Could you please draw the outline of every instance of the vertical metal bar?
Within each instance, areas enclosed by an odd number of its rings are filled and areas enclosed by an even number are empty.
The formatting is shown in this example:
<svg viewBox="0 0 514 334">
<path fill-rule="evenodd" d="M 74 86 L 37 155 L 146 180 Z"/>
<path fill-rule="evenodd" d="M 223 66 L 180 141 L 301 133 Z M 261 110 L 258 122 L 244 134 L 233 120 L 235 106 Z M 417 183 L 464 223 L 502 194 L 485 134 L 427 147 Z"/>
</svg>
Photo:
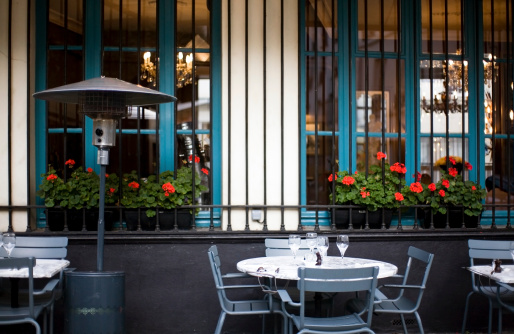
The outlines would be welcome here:
<svg viewBox="0 0 514 334">
<path fill-rule="evenodd" d="M 414 102 L 416 105 L 413 120 L 414 118 L 413 130 L 414 128 L 414 161 L 415 171 L 418 171 L 418 157 L 420 156 L 419 151 L 418 118 L 421 112 L 419 100 L 419 90 L 420 76 L 418 75 L 420 72 L 420 63 L 418 53 L 421 45 L 418 45 L 418 37 L 417 33 L 412 34 L 413 38 L 414 52 L 411 54 L 413 55 L 416 68 L 414 72 L 414 81 L 416 89 L 413 90 L 414 97 Z M 418 214 L 419 208 L 414 208 L 414 219 L 413 230 L 419 230 Z M 415 2 L 413 6 L 413 10 L 412 14 L 415 18 L 417 14 L 417 8 L 418 2 Z M 401 216 L 399 220 L 399 226 L 401 223 Z M 415 22 L 414 20 L 409 22 Z M 429 153 L 432 154 L 432 151 Z"/>
<path fill-rule="evenodd" d="M 122 21 L 123 23 L 123 0 L 119 0 L 119 6 L 118 11 L 119 9 L 118 18 L 119 16 L 118 27 L 119 32 L 118 39 L 118 49 L 119 47 L 118 56 L 118 76 L 121 80 L 122 78 L 122 54 L 123 46 L 122 42 L 123 28 Z"/>
<path fill-rule="evenodd" d="M 281 0 L 280 4 L 281 6 L 281 18 L 280 39 L 281 57 L 280 61 L 281 67 L 281 100 L 280 98 L 281 104 L 280 108 L 281 112 L 281 164 L 281 230 L 284 229 L 285 231 L 284 216 L 284 200 L 285 196 L 284 191 L 285 184 L 284 163 L 284 144 L 285 140 L 284 135 L 284 79 L 284 21 L 284 0 Z"/>
<path fill-rule="evenodd" d="M 302 80 L 301 80 L 303 68 L 300 67 L 307 62 L 302 60 L 306 58 L 303 48 L 305 44 L 302 40 L 305 40 L 307 26 L 305 20 L 306 14 L 301 14 L 306 12 L 306 4 L 304 0 L 298 3 L 305 8 L 298 10 L 298 38 L 299 44 L 297 56 L 299 60 L 298 73 L 298 82 L 297 89 L 299 93 L 297 100 L 298 106 L 302 106 Z M 300 130 L 300 137 L 302 132 L 302 126 L 306 126 L 302 122 L 303 114 L 307 112 L 300 107 L 298 109 L 298 127 Z M 298 209 L 298 217 L 299 222 L 297 227 L 297 231 L 303 231 L 302 218 L 303 207 L 299 206 Z M 302 155 L 302 140 L 298 140 L 298 161 L 300 162 L 307 157 Z M 298 183 L 301 187 L 303 181 L 302 177 L 302 170 L 298 174 Z M 302 204 L 302 191 L 298 191 L 298 203 Z M 281 223 L 281 230 L 285 230 L 285 225 L 283 221 Z M 303 17 L 305 21 L 301 21 Z"/>
<path fill-rule="evenodd" d="M 513 82 L 512 69 L 512 62 L 511 55 L 512 42 L 510 41 L 511 35 L 511 30 L 510 23 L 511 25 L 510 14 L 510 0 L 506 1 L 506 27 L 507 43 L 507 70 L 506 72 L 508 77 L 510 77 L 510 81 Z M 512 178 L 511 171 L 512 166 L 511 162 L 512 156 L 511 157 L 512 152 L 509 148 L 507 151 L 507 181 L 508 185 L 507 192 L 509 195 L 511 192 L 511 182 Z M 511 220 L 511 197 L 507 195 L 507 220 L 506 229 L 512 229 Z M 513 103 L 512 105 L 513 93 L 511 88 L 510 94 L 507 94 L 506 102 L 508 103 L 507 110 L 513 111 Z M 512 119 L 510 124 L 509 124 L 507 132 L 507 146 L 510 147 L 512 138 L 511 139 Z"/>
<path fill-rule="evenodd" d="M 249 117 L 248 108 L 248 91 L 249 93 L 248 84 L 248 26 L 248 0 L 245 0 L 245 121 L 246 119 L 245 126 L 245 206 L 246 204 L 245 213 L 245 230 L 248 231 L 249 229 L 249 211 L 248 207 L 249 203 L 249 194 L 248 190 L 249 184 L 249 176 L 248 165 L 249 161 L 248 156 L 248 152 L 249 148 L 248 143 L 248 129 L 249 131 L 248 122 L 248 115 Z"/>
<path fill-rule="evenodd" d="M 12 133 L 12 128 L 11 124 L 12 120 L 12 100 L 11 96 L 12 92 L 12 41 L 12 0 L 9 0 L 8 32 L 7 65 L 7 83 L 7 124 L 8 146 L 7 150 L 8 164 L 7 168 L 8 174 L 7 193 L 9 194 L 8 198 L 9 214 L 8 228 L 8 232 L 13 232 L 12 221 L 12 191 L 13 187 L 12 182 L 12 139 L 11 141 Z"/>
<path fill-rule="evenodd" d="M 142 165 L 141 158 L 142 160 L 141 147 L 141 114 L 142 108 L 137 106 L 136 111 L 136 151 L 137 153 L 136 166 L 138 178 L 138 183 L 141 184 L 141 173 Z M 138 0 L 138 7 L 139 11 L 138 16 L 138 27 L 137 25 L 138 37 L 137 41 L 138 53 L 137 59 L 138 69 L 137 71 L 138 75 L 138 83 L 140 83 L 141 73 L 141 36 L 140 32 L 141 28 L 141 17 L 140 13 L 141 9 L 141 2 L 142 1 Z M 122 122 L 120 119 L 120 146 L 119 153 L 120 171 L 122 164 L 122 130 L 121 126 Z M 138 209 L 137 222 L 137 230 L 140 231 L 142 230 L 141 225 L 141 211 L 142 210 Z M 159 137 L 158 126 L 156 126 L 156 142 L 158 141 L 157 137 Z M 156 148 L 156 153 L 158 156 L 157 161 L 160 161 L 159 154 L 160 150 Z M 158 77 L 157 72 L 155 77 Z M 121 30 L 119 33 L 121 37 Z M 157 167 L 157 172 L 159 169 Z M 157 23 L 157 27 L 159 26 Z M 121 172 L 120 176 L 122 176 Z M 120 52 L 121 54 L 121 47 Z"/>
<path fill-rule="evenodd" d="M 213 84 L 213 68 L 212 63 L 209 68 L 209 72 L 211 80 L 210 88 L 209 119 L 210 119 L 209 126 L 209 132 L 210 138 L 214 141 L 212 134 L 214 125 L 213 118 L 213 88 L 212 90 Z M 214 155 L 212 154 L 214 145 L 211 143 L 209 150 L 209 156 L 211 161 L 211 165 L 210 172 L 208 178 L 209 200 L 210 200 L 209 204 L 214 204 L 213 187 L 213 177 L 212 169 L 214 165 L 215 167 Z M 209 231 L 214 231 L 214 216 L 215 208 L 213 207 L 209 209 Z M 213 32 L 213 7 L 211 7 L 211 10 L 209 10 L 209 18 L 211 32 Z M 213 51 L 209 50 L 210 54 L 212 58 L 212 52 Z M 218 6 L 214 4 L 213 6 Z"/>
<path fill-rule="evenodd" d="M 491 0 L 491 53 L 492 57 L 490 65 L 491 67 L 491 85 L 492 117 L 491 123 L 492 135 L 492 162 L 493 180 L 494 180 L 496 169 L 495 157 L 496 153 L 496 137 L 495 139 L 496 131 L 496 107 L 495 84 L 494 80 L 495 76 L 495 53 L 494 22 L 494 0 Z M 492 220 L 491 229 L 497 229 L 496 222 L 496 208 L 494 205 L 492 208 Z M 495 203 L 495 187 L 493 181 L 493 203 Z"/>
<path fill-rule="evenodd" d="M 445 135 L 446 157 L 446 164 L 447 170 L 449 167 L 449 139 L 450 141 L 449 132 L 449 101 L 450 97 L 449 90 L 449 46 L 448 17 L 448 0 L 445 0 L 445 13 L 444 17 L 445 25 L 445 36 L 444 49 L 446 71 L 445 78 L 445 93 L 446 97 L 445 102 L 445 116 L 446 124 Z M 449 228 L 449 209 L 446 215 L 446 228 Z"/>
<path fill-rule="evenodd" d="M 267 10 L 267 1 L 263 0 L 263 16 L 262 14 L 263 22 L 263 162 L 264 168 L 263 172 L 264 176 L 263 192 L 264 192 L 263 196 L 264 206 L 267 207 L 267 144 L 266 142 L 267 138 L 267 133 L 266 129 L 267 125 L 267 89 L 266 91 L 267 84 L 267 61 L 266 57 L 267 45 L 267 25 Z M 268 231 L 267 220 L 267 209 L 265 209 L 264 212 L 263 231 Z M 281 226 L 284 224 L 281 222 Z"/>
<path fill-rule="evenodd" d="M 336 123 L 339 129 L 341 127 L 338 117 L 337 119 L 335 98 L 336 94 L 335 76 L 336 72 L 339 78 L 339 68 L 335 71 L 338 62 L 336 62 L 336 53 L 335 48 L 336 42 L 335 33 L 332 33 L 331 38 L 331 50 L 332 70 L 332 74 L 331 89 L 333 93 L 331 102 L 332 106 L 332 116 L 333 122 L 332 126 L 331 143 L 331 160 L 332 160 L 330 173 L 333 175 L 333 180 L 330 185 L 331 189 L 332 197 L 332 205 L 335 205 L 335 184 L 336 180 L 335 176 L 336 172 L 335 168 L 336 168 L 336 137 Z M 335 10 L 335 5 L 334 0 L 332 0 L 331 5 L 332 20 L 331 24 L 333 32 L 337 31 L 336 26 L 336 22 L 335 18 L 337 14 Z M 335 220 L 335 208 L 331 208 L 331 230 L 336 231 Z"/>
<path fill-rule="evenodd" d="M 191 22 L 192 40 L 192 76 L 193 80 L 192 87 L 192 102 L 191 106 L 192 116 L 192 136 L 191 140 L 192 144 L 192 157 L 193 155 L 192 164 L 193 162 L 192 169 L 193 169 L 192 176 L 192 204 L 195 205 L 195 199 L 201 194 L 195 194 L 196 186 L 196 180 L 195 180 L 197 176 L 196 171 L 196 150 L 197 140 L 195 130 L 197 125 L 196 122 L 196 102 L 197 91 L 195 82 L 196 80 L 196 56 L 195 30 L 196 22 L 195 12 L 196 6 L 196 1 L 192 0 L 192 18 Z M 192 224 L 191 226 L 192 230 L 196 230 L 196 214 L 194 214 L 192 216 Z M 178 228 L 177 224 L 178 220 L 176 217 L 176 209 L 175 212 L 175 226 Z M 195 213 L 196 209 L 192 210 Z"/>
<path fill-rule="evenodd" d="M 364 0 L 364 18 L 365 24 L 364 22 L 365 30 L 364 38 L 365 44 L 365 73 L 364 77 L 365 81 L 365 107 L 364 111 L 365 117 L 364 119 L 367 120 L 369 116 L 368 105 L 369 80 L 369 52 L 368 47 L 369 49 L 368 42 L 368 0 Z M 369 151 L 369 126 L 368 122 L 365 122 L 365 155 L 364 153 L 365 159 L 365 173 L 366 177 L 368 176 L 369 166 L 369 161 L 368 157 Z"/>
<path fill-rule="evenodd" d="M 385 48 L 384 41 L 385 37 L 384 32 L 385 28 L 384 27 L 384 0 L 381 0 L 380 6 L 381 24 L 380 22 L 381 29 L 380 34 L 381 70 L 381 108 L 381 112 L 380 110 L 382 120 L 381 129 L 382 152 L 384 152 L 386 147 L 385 126 L 386 122 L 385 105 Z M 385 166 L 386 165 L 382 164 L 382 180 L 383 190 L 385 187 Z M 382 223 L 381 225 L 381 229 L 385 229 L 384 212 L 384 208 L 381 209 L 382 213 L 381 218 Z M 369 227 L 369 221 L 365 220 L 368 227 Z"/>
<path fill-rule="evenodd" d="M 429 69 L 430 85 L 430 138 L 433 140 L 430 140 L 430 150 L 429 154 L 430 158 L 430 173 L 433 177 L 434 173 L 433 166 L 433 149 L 434 145 L 433 141 L 434 137 L 434 89 L 433 85 L 434 71 L 433 48 L 433 1 L 429 0 L 429 50 L 429 59 L 430 65 Z M 434 229 L 433 220 L 433 214 L 432 209 L 428 208 L 430 215 L 430 229 Z M 426 227 L 426 221 L 425 224 Z"/>
<path fill-rule="evenodd" d="M 465 182 L 466 177 L 464 168 L 466 159 L 465 140 L 466 140 L 465 131 L 466 121 L 465 116 L 465 112 L 467 112 L 467 109 L 465 105 L 465 79 L 466 73 L 464 64 L 466 51 L 465 47 L 464 38 L 464 13 L 463 0 L 460 1 L 461 19 L 461 39 L 462 41 L 460 62 L 461 70 L 461 106 L 462 104 L 461 111 L 461 152 L 463 169 L 462 170 L 462 177 Z M 463 207 L 461 211 L 462 222 L 461 227 L 465 229 L 464 211 Z M 470 156 L 468 151 L 468 162 Z M 469 126 L 468 127 L 468 131 L 470 131 Z"/>
<path fill-rule="evenodd" d="M 397 8 L 397 34 L 398 38 L 397 45 L 397 90 L 398 121 L 397 125 L 398 137 L 397 135 L 398 145 L 397 147 L 398 151 L 398 160 L 400 161 L 401 155 L 402 157 L 401 147 L 402 111 L 402 102 L 401 93 L 402 89 L 401 82 L 401 56 L 402 34 L 403 32 L 401 28 L 401 14 L 402 14 L 400 1 L 397 0 L 396 4 Z M 401 214 L 401 210 L 398 210 L 398 224 L 397 229 L 402 231 Z M 404 163 L 407 163 L 406 159 L 404 157 Z M 415 173 L 418 171 L 415 167 Z M 402 189 L 398 189 L 399 192 Z M 416 45 L 416 43 L 413 44 Z"/>
<path fill-rule="evenodd" d="M 231 0 L 228 0 L 227 3 L 228 8 L 227 11 L 228 20 L 227 27 L 227 38 L 228 42 L 227 49 L 227 69 L 228 73 L 227 86 L 228 91 L 227 94 L 228 99 L 227 114 L 228 132 L 227 138 L 228 146 L 227 159 L 228 163 L 227 172 L 228 172 L 227 183 L 228 188 L 227 201 L 228 206 L 227 210 L 228 212 L 227 217 L 227 231 L 232 231 L 231 220 L 231 189 L 232 182 L 231 170 L 232 172 L 231 163 L 231 136 L 232 126 L 231 122 L 232 106 L 232 81 L 231 77 L 232 55 L 231 39 L 232 35 L 232 21 Z"/>
<path fill-rule="evenodd" d="M 318 105 L 317 101 L 318 97 L 318 91 L 319 87 L 318 82 L 319 73 L 318 64 L 318 59 L 319 55 L 318 50 L 318 31 L 317 33 L 318 25 L 318 1 L 315 1 L 314 16 L 315 17 L 314 22 L 314 90 L 315 92 L 314 97 L 314 110 L 315 134 L 314 143 L 315 151 L 314 157 L 315 161 L 314 166 L 314 185 L 315 193 L 314 191 L 316 205 L 319 204 L 318 185 L 318 172 L 319 174 L 318 163 L 319 156 L 318 147 L 318 143 L 319 139 L 318 134 Z M 315 212 L 315 225 L 314 230 L 317 231 L 319 230 L 318 212 L 317 206 L 314 210 Z"/>
<path fill-rule="evenodd" d="M 27 1 L 27 32 L 26 37 L 27 41 L 26 46 L 26 56 L 27 62 L 26 69 L 27 73 L 26 78 L 26 86 L 25 88 L 27 92 L 30 92 L 30 77 L 31 73 L 30 69 L 31 59 L 30 35 L 31 27 L 31 1 Z M 27 116 L 26 125 L 27 133 L 26 137 L 27 143 L 26 148 L 26 152 L 31 152 L 30 137 L 30 125 L 31 117 L 30 112 L 31 98 L 30 94 L 26 94 L 26 103 L 27 107 L 26 118 Z M 27 180 L 30 180 L 31 164 L 31 154 L 27 154 L 26 174 Z M 31 199 L 30 182 L 27 182 L 27 186 L 26 188 L 27 194 L 26 203 L 30 205 L 31 203 Z M 30 213 L 31 209 L 27 207 L 27 225 L 26 232 L 31 232 L 30 221 Z"/>
</svg>

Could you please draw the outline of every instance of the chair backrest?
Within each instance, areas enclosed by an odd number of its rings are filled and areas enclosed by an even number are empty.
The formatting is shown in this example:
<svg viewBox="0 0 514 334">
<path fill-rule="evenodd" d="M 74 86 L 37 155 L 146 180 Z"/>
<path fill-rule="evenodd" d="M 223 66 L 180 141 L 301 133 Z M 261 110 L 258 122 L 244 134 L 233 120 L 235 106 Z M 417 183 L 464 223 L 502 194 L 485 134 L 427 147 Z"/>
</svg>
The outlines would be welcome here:
<svg viewBox="0 0 514 334">
<path fill-rule="evenodd" d="M 512 260 L 510 249 L 512 241 L 500 240 L 483 240 L 469 239 L 468 242 L 470 262 L 473 267 L 475 259 L 494 260 L 494 259 L 507 260 Z"/>
<path fill-rule="evenodd" d="M 289 247 L 287 238 L 267 238 L 265 240 L 266 252 L 266 256 L 291 256 L 292 253 Z M 305 239 L 302 238 L 300 248 L 297 253 L 297 256 L 301 256 L 310 251 L 310 250 Z"/>
<path fill-rule="evenodd" d="M 41 259 L 64 259 L 67 255 L 68 237 L 36 237 L 16 236 L 16 245 L 11 254 L 11 257 L 19 258 L 22 257 L 33 257 Z M 0 250 L 0 256 L 6 257 L 7 255 L 6 251 L 2 248 Z"/>
<path fill-rule="evenodd" d="M 33 257 L 27 257 L 23 258 L 4 258 L 0 259 L 0 269 L 23 269 L 28 268 L 28 276 L 29 298 L 29 308 L 30 316 L 35 319 L 34 304 L 34 296 L 33 273 L 33 268 L 36 264 L 36 259 Z M 16 315 L 16 309 L 13 310 L 13 315 Z"/>
<path fill-rule="evenodd" d="M 228 301 L 225 294 L 224 285 L 221 272 L 221 263 L 216 245 L 212 245 L 208 251 L 208 255 L 213 275 L 214 280 L 218 295 L 221 307 L 224 308 L 227 306 L 226 304 Z"/>
<path fill-rule="evenodd" d="M 414 305 L 413 309 L 416 310 L 418 309 L 424 292 L 426 288 L 426 284 L 429 276 L 430 271 L 434 256 L 434 254 L 425 251 L 420 249 L 413 246 L 410 246 L 408 250 L 408 260 L 405 272 L 403 281 L 403 285 L 414 285 L 419 287 L 417 298 Z M 409 274 L 411 270 L 416 265 L 415 261 L 419 261 L 424 268 L 424 274 L 422 279 L 420 283 L 412 284 L 409 280 Z M 398 295 L 402 296 L 404 292 L 403 288 Z"/>
<path fill-rule="evenodd" d="M 299 267 L 297 275 L 301 278 L 298 282 L 298 288 L 300 291 L 300 327 L 304 328 L 304 322 L 306 307 L 306 300 L 305 296 L 306 292 L 365 292 L 367 297 L 366 304 L 366 309 L 370 310 L 373 308 L 375 291 L 377 283 L 378 267 L 335 269 L 313 268 Z M 365 327 L 370 328 L 373 312 L 367 312 L 367 317 L 365 326 L 360 326 L 350 325 L 346 328 L 344 325 L 340 325 L 339 330 L 350 330 Z M 330 323 L 330 318 L 326 318 L 328 323 Z"/>
</svg>

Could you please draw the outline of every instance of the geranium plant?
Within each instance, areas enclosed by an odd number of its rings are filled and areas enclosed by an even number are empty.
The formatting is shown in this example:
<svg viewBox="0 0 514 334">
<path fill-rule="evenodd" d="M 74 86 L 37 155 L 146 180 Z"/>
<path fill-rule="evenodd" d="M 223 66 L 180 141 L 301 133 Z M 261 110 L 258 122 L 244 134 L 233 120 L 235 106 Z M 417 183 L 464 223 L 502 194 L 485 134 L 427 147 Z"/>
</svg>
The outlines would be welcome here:
<svg viewBox="0 0 514 334">
<path fill-rule="evenodd" d="M 61 201 L 67 197 L 67 188 L 65 183 L 63 179 L 57 175 L 56 170 L 49 164 L 48 172 L 41 174 L 42 182 L 39 187 L 37 194 L 40 198 L 44 199 L 45 205 L 46 207 L 50 207 L 61 206 Z"/>
<path fill-rule="evenodd" d="M 343 205 L 346 204 L 352 204 L 365 207 L 370 211 L 375 211 L 381 208 L 393 209 L 399 207 L 404 198 L 399 189 L 405 184 L 404 176 L 406 169 L 404 165 L 400 163 L 396 163 L 391 166 L 383 160 L 387 157 L 384 153 L 378 152 L 377 157 L 383 165 L 379 164 L 370 166 L 370 172 L 367 177 L 362 173 L 357 172 L 351 175 L 346 171 L 341 171 L 334 175 L 330 175 L 328 181 L 335 182 L 335 203 Z M 332 194 L 329 199 L 332 200 Z"/>
<path fill-rule="evenodd" d="M 90 209 L 98 206 L 99 198 L 99 177 L 92 168 L 87 168 L 85 172 L 82 167 L 79 167 L 73 171 L 66 183 L 68 193 L 66 198 L 61 201 L 61 206 L 70 209 L 81 209 L 83 208 Z"/>
</svg>

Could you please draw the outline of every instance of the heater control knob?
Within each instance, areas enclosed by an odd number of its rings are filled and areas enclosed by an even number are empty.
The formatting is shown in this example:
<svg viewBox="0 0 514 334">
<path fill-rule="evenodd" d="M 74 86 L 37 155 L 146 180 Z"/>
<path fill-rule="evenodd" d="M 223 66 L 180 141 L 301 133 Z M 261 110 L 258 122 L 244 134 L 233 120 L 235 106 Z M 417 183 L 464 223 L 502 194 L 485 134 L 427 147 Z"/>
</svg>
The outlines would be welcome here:
<svg viewBox="0 0 514 334">
<path fill-rule="evenodd" d="M 104 132 L 103 131 L 101 128 L 97 128 L 95 132 L 98 137 L 99 135 L 99 137 L 103 135 Z"/>
</svg>

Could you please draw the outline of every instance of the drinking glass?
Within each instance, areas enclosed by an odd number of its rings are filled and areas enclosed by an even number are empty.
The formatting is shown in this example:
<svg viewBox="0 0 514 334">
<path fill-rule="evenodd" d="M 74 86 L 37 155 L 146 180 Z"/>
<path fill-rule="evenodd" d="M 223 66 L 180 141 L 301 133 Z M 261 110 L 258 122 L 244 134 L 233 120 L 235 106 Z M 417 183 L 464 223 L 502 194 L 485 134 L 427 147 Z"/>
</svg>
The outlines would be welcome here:
<svg viewBox="0 0 514 334">
<path fill-rule="evenodd" d="M 514 240 L 512 243 L 511 241 L 510 248 L 511 255 L 512 257 L 514 262 Z"/>
<path fill-rule="evenodd" d="M 10 258 L 11 253 L 15 246 L 16 242 L 16 238 L 14 233 L 12 233 L 8 232 L 3 234 L 3 246 L 7 253 L 9 258 Z"/>
<path fill-rule="evenodd" d="M 317 248 L 320 252 L 322 257 L 322 259 L 324 259 L 327 253 L 329 246 L 329 241 L 327 236 L 318 236 L 317 239 Z"/>
<path fill-rule="evenodd" d="M 295 260 L 296 258 L 296 254 L 300 247 L 301 242 L 301 238 L 300 235 L 289 235 L 289 238 L 288 243 L 291 250 Z"/>
<path fill-rule="evenodd" d="M 317 233 L 313 232 L 310 232 L 306 234 L 306 238 L 307 244 L 309 248 L 311 253 L 314 253 L 314 248 L 316 247 L 317 243 Z"/>
<path fill-rule="evenodd" d="M 341 257 L 344 258 L 344 255 L 346 251 L 349 246 L 349 239 L 348 235 L 339 235 L 338 234 L 336 243 L 339 250 L 341 254 Z"/>
</svg>

